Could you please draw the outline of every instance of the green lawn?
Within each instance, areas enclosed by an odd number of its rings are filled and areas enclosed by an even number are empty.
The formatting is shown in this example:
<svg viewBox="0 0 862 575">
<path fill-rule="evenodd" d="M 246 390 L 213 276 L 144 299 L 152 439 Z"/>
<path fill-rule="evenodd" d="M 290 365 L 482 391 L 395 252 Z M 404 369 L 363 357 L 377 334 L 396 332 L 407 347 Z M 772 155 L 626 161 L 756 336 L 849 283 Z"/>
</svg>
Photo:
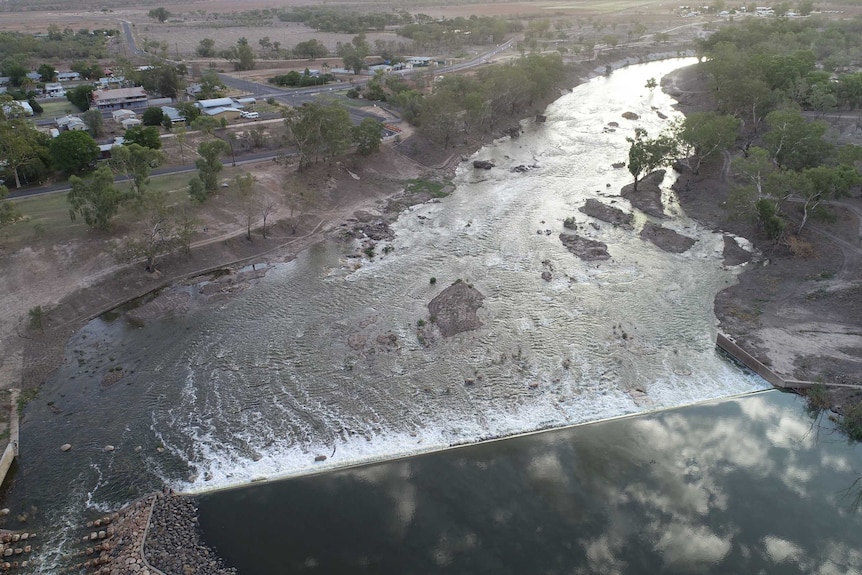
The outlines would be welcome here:
<svg viewBox="0 0 862 575">
<path fill-rule="evenodd" d="M 68 101 L 54 101 L 41 103 L 43 110 L 41 116 L 44 118 L 48 118 L 62 116 L 68 114 L 78 114 L 80 111 L 75 105 Z"/>
</svg>

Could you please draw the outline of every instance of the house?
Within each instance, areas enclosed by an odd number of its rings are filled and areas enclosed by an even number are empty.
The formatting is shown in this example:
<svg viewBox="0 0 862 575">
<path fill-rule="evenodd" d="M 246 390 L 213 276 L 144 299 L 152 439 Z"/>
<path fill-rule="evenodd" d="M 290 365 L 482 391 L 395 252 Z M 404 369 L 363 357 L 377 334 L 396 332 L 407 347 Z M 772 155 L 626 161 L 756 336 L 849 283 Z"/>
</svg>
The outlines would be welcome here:
<svg viewBox="0 0 862 575">
<path fill-rule="evenodd" d="M 243 98 L 238 98 L 234 101 L 241 106 L 254 105 L 255 105 L 257 101 L 256 98 L 252 97 L 241 97 Z"/>
<path fill-rule="evenodd" d="M 763 17 L 767 16 L 771 16 L 775 14 L 773 9 L 770 7 L 755 7 L 755 15 Z"/>
<path fill-rule="evenodd" d="M 4 104 L 2 108 L 5 116 L 10 117 L 33 116 L 33 110 L 29 103 L 22 101 L 15 101 L 17 102 Z"/>
<path fill-rule="evenodd" d="M 124 141 L 124 137 L 116 137 L 113 142 L 105 144 L 100 144 L 98 145 L 100 153 L 99 154 L 99 160 L 104 160 L 112 158 L 112 152 L 113 148 L 123 145 Z"/>
<path fill-rule="evenodd" d="M 59 83 L 46 83 L 44 89 L 44 95 L 47 97 L 64 97 L 66 94 L 64 87 Z"/>
<path fill-rule="evenodd" d="M 200 83 L 195 83 L 188 86 L 185 91 L 188 96 L 193 97 L 202 92 L 202 87 Z"/>
<path fill-rule="evenodd" d="M 69 71 L 67 72 L 57 72 L 57 79 L 59 82 L 72 81 L 81 81 L 81 74 L 78 72 Z"/>
<path fill-rule="evenodd" d="M 41 81 L 42 77 L 38 72 L 30 72 L 26 74 L 27 78 L 32 81 L 37 82 Z"/>
<path fill-rule="evenodd" d="M 406 62 L 411 68 L 420 67 L 426 67 L 430 65 L 433 60 L 429 57 L 409 57 Z"/>
<path fill-rule="evenodd" d="M 117 122 L 122 122 L 123 120 L 135 118 L 137 117 L 136 113 L 132 110 L 126 109 L 119 109 L 121 110 L 116 110 L 111 113 L 113 120 Z"/>
<path fill-rule="evenodd" d="M 194 105 L 205 112 L 207 109 L 224 107 L 225 108 L 230 108 L 237 107 L 237 103 L 232 99 L 227 97 L 222 98 L 206 99 L 197 101 Z"/>
<path fill-rule="evenodd" d="M 141 87 L 134 87 L 130 88 L 124 88 L 104 90 L 94 90 L 91 96 L 94 107 L 103 112 L 121 109 L 142 110 L 147 108 L 148 104 L 148 100 L 145 90 Z"/>
<path fill-rule="evenodd" d="M 227 107 L 215 107 L 211 108 L 203 109 L 203 113 L 211 117 L 218 119 L 223 118 L 227 120 L 232 120 L 240 117 L 242 112 L 239 108 Z"/>
<path fill-rule="evenodd" d="M 98 83 L 102 89 L 110 89 L 112 85 L 116 87 L 120 87 L 124 83 L 125 79 L 122 75 L 118 77 L 105 77 L 98 79 Z"/>
<path fill-rule="evenodd" d="M 129 128 L 134 127 L 141 126 L 143 122 L 139 119 L 135 118 L 128 118 L 121 121 L 120 122 L 124 129 L 128 130 Z"/>
<path fill-rule="evenodd" d="M 87 130 L 87 127 L 83 120 L 76 116 L 69 115 L 55 119 L 56 123 L 60 131 L 80 131 Z"/>
<path fill-rule="evenodd" d="M 34 111 L 30 104 L 26 101 L 19 101 L 15 102 L 21 107 L 25 116 L 34 116 Z"/>
<path fill-rule="evenodd" d="M 185 116 L 183 116 L 179 110 L 173 107 L 169 106 L 162 106 L 161 108 L 163 115 L 169 119 L 172 124 L 184 123 L 186 120 Z"/>
</svg>

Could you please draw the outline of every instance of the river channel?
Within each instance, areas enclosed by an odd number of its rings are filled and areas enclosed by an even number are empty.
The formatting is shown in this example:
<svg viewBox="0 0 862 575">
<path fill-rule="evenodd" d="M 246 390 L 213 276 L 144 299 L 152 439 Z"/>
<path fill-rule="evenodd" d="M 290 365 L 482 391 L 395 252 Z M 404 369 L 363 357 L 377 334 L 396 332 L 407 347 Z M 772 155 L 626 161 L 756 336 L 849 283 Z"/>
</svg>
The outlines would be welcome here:
<svg viewBox="0 0 862 575">
<path fill-rule="evenodd" d="M 654 136 L 676 116 L 671 98 L 646 83 L 694 60 L 688 59 L 636 65 L 580 85 L 548 107 L 544 124 L 525 120 L 521 137 L 497 141 L 475 155 L 496 162 L 493 170 L 476 170 L 467 162 L 458 171 L 452 196 L 411 208 L 394 223 L 395 238 L 371 260 L 352 258 L 357 245 L 336 239 L 319 244 L 289 263 L 243 271 L 256 277 L 229 294 L 211 295 L 206 278 L 162 291 L 158 297 L 172 311 L 142 318 L 127 309 L 90 322 L 69 340 L 63 364 L 26 409 L 21 429 L 22 457 L 9 498 L 14 515 L 27 511 L 29 524 L 54 537 L 46 548 L 65 549 L 64 529 L 90 513 L 113 509 L 137 496 L 167 484 L 179 491 L 196 493 L 428 451 L 491 438 L 645 412 L 764 389 L 767 384 L 716 354 L 713 299 L 739 272 L 721 265 L 722 236 L 699 227 L 683 214 L 670 191 L 665 192 L 667 218 L 657 220 L 636 211 L 634 232 L 596 221 L 578 211 L 588 197 L 633 212 L 618 192 L 631 176 L 611 164 L 627 160 L 628 137 L 640 126 Z M 427 303 L 456 280 L 466 281 L 485 296 L 479 315 L 482 327 L 447 338 L 419 338 L 416 324 L 430 321 Z M 607 244 L 611 260 L 585 263 L 567 251 L 558 237 L 568 216 L 575 219 L 583 234 Z M 667 253 L 638 237 L 639 227 L 651 220 L 696 240 L 692 248 L 681 254 Z M 637 120 L 623 119 L 624 111 L 639 115 Z M 58 447 L 67 442 L 74 447 L 64 454 Z"/>
</svg>

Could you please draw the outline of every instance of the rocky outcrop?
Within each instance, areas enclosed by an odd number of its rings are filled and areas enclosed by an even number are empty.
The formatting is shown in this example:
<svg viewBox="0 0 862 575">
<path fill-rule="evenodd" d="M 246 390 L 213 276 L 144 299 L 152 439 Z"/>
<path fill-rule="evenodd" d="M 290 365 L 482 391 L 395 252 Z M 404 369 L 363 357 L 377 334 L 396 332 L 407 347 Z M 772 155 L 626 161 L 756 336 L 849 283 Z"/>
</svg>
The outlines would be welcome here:
<svg viewBox="0 0 862 575">
<path fill-rule="evenodd" d="M 477 311 L 482 305 L 485 296 L 470 285 L 458 279 L 457 281 L 437 295 L 427 306 L 429 310 L 432 322 L 436 325 L 443 337 L 449 337 L 465 331 L 473 330 L 481 327 L 482 323 L 477 315 Z"/>
<path fill-rule="evenodd" d="M 473 167 L 477 169 L 482 169 L 489 170 L 496 166 L 493 162 L 485 160 L 473 160 Z"/>
<path fill-rule="evenodd" d="M 607 245 L 599 241 L 593 240 L 574 234 L 561 233 L 559 237 L 564 246 L 573 254 L 585 261 L 598 261 L 610 259 L 610 255 L 607 249 Z"/>
<path fill-rule="evenodd" d="M 674 231 L 660 226 L 651 222 L 647 222 L 644 226 L 640 234 L 641 239 L 649 241 L 664 251 L 672 253 L 681 253 L 690 249 L 696 240 L 682 235 Z"/>
<path fill-rule="evenodd" d="M 647 214 L 659 218 L 665 218 L 664 209 L 661 200 L 661 191 L 660 187 L 665 175 L 665 170 L 657 170 L 642 179 L 638 184 L 637 192 L 634 189 L 634 184 L 629 184 L 623 187 L 621 191 L 621 195 L 628 200 L 635 207 Z"/>
<path fill-rule="evenodd" d="M 632 222 L 632 215 L 614 207 L 609 206 L 594 198 L 586 199 L 585 204 L 579 208 L 579 211 L 590 216 L 613 225 L 622 227 L 625 229 L 632 229 L 631 220 Z"/>
</svg>

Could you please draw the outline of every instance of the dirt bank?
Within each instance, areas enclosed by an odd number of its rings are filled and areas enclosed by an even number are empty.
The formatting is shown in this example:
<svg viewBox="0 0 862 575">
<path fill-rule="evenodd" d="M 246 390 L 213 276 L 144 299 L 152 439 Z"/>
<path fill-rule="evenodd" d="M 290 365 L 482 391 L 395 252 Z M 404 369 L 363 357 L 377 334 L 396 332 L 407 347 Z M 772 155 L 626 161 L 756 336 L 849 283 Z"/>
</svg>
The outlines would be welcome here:
<svg viewBox="0 0 862 575">
<path fill-rule="evenodd" d="M 732 187 L 727 175 L 728 157 L 717 159 L 701 169 L 700 174 L 682 173 L 675 186 L 682 207 L 688 215 L 714 230 L 726 234 L 725 265 L 736 265 L 746 261 L 733 236 L 745 238 L 755 247 L 755 255 L 746 264 L 736 283 L 719 293 L 715 301 L 715 312 L 723 331 L 784 379 L 862 385 L 862 284 L 859 265 L 862 260 L 862 200 L 857 189 L 852 196 L 830 204 L 829 210 L 835 218 L 835 222 L 811 221 L 796 239 L 774 245 L 752 222 L 734 215 L 725 207 Z M 685 113 L 715 109 L 704 79 L 698 75 L 696 67 L 688 67 L 663 79 L 663 88 L 680 102 L 679 109 Z M 836 412 L 843 413 L 862 399 L 862 391 L 845 388 L 829 388 L 827 402 Z M 795 229 L 792 221 L 800 216 L 790 205 L 788 230 Z M 847 133 L 834 123 L 832 134 Z"/>
</svg>

